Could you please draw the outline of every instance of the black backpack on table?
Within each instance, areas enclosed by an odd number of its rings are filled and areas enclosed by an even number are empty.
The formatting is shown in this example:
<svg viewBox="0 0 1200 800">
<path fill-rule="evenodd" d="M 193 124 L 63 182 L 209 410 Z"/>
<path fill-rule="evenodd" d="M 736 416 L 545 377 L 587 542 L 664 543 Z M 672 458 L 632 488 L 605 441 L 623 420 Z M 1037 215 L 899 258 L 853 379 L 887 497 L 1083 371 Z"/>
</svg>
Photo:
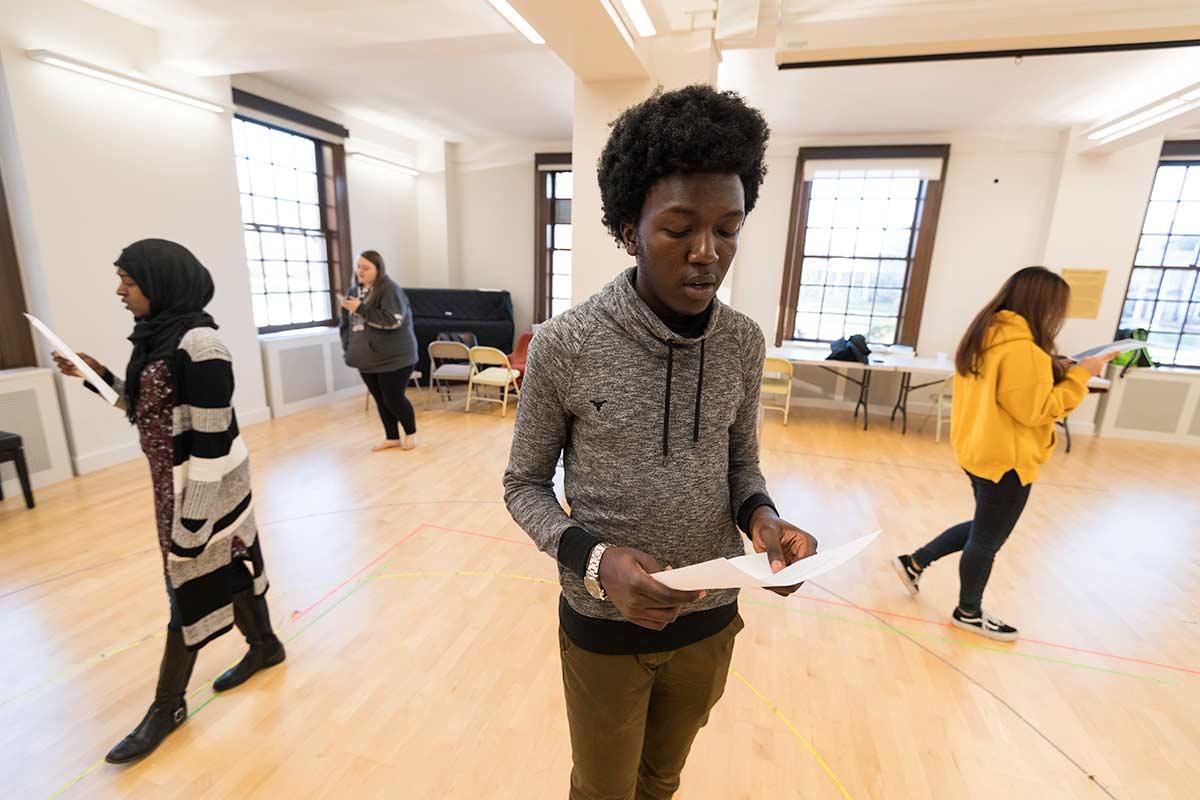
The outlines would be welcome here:
<svg viewBox="0 0 1200 800">
<path fill-rule="evenodd" d="M 830 344 L 831 353 L 826 360 L 864 363 L 869 363 L 869 356 L 871 352 L 864 337 L 860 334 L 855 334 L 848 338 L 840 338 Z"/>
</svg>

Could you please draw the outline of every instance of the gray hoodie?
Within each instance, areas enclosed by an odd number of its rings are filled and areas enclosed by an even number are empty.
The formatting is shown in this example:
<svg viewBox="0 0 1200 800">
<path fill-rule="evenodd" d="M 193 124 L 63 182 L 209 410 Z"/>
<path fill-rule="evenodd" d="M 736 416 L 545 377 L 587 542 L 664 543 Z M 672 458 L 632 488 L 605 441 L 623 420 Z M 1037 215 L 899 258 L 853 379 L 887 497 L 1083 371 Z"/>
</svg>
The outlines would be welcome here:
<svg viewBox="0 0 1200 800">
<path fill-rule="evenodd" d="M 653 555 L 661 565 L 679 567 L 718 557 L 734 557 L 746 552 L 735 521 L 744 502 L 766 491 L 758 462 L 757 417 L 765 344 L 761 329 L 749 318 L 714 299 L 707 327 L 698 338 L 684 338 L 672 332 L 637 295 L 630 268 L 585 302 L 541 326 L 530 347 L 508 468 L 504 477 L 506 504 L 514 519 L 544 552 L 556 557 L 563 533 L 574 526 L 609 544 L 635 548 Z M 597 601 L 586 592 L 579 574 L 559 565 L 564 598 L 572 610 L 587 617 L 620 621 L 621 615 L 610 602 Z M 682 610 L 686 614 L 727 605 L 736 600 L 736 590 L 715 591 Z M 556 497 L 552 483 L 560 453 L 563 457 L 569 517 Z"/>
<path fill-rule="evenodd" d="M 418 361 L 418 349 L 409 301 L 404 291 L 385 275 L 364 299 L 355 313 L 342 310 L 339 325 L 345 360 L 348 366 L 367 374 L 390 372 L 410 367 Z"/>
</svg>

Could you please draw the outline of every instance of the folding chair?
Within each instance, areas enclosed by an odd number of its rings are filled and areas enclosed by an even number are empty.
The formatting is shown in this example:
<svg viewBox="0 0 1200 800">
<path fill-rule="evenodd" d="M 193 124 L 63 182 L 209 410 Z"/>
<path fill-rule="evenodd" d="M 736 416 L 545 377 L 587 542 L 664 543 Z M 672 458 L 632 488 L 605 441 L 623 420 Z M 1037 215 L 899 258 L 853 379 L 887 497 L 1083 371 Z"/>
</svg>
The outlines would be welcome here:
<svg viewBox="0 0 1200 800">
<path fill-rule="evenodd" d="M 950 423 L 950 412 L 952 405 L 951 393 L 953 384 L 953 375 L 942 383 L 936 394 L 931 395 L 933 410 L 927 413 L 920 426 L 918 432 L 922 431 L 930 417 L 936 414 L 935 441 L 941 443 L 942 425 Z"/>
<path fill-rule="evenodd" d="M 458 383 L 469 383 L 471 373 L 470 358 L 470 349 L 459 341 L 432 341 L 428 347 L 431 374 L 429 380 L 429 387 L 431 391 L 436 388 L 443 401 L 450 400 L 450 390 L 447 384 Z"/>
<path fill-rule="evenodd" d="M 762 402 L 763 409 L 779 410 L 783 412 L 784 426 L 788 423 L 793 380 L 793 364 L 785 358 L 765 358 L 761 387 L 762 393 L 774 396 L 784 396 L 783 405 L 774 405 Z"/>
<path fill-rule="evenodd" d="M 502 405 L 502 417 L 506 415 L 508 397 L 510 392 L 519 397 L 519 390 L 517 384 L 521 372 L 512 368 L 507 355 L 498 349 L 489 347 L 475 347 L 470 349 L 470 372 L 466 405 L 465 411 L 470 411 L 472 399 L 484 402 L 492 402 Z M 499 400 L 481 395 L 476 395 L 475 390 L 476 386 L 486 386 L 501 390 L 503 398 Z"/>
</svg>

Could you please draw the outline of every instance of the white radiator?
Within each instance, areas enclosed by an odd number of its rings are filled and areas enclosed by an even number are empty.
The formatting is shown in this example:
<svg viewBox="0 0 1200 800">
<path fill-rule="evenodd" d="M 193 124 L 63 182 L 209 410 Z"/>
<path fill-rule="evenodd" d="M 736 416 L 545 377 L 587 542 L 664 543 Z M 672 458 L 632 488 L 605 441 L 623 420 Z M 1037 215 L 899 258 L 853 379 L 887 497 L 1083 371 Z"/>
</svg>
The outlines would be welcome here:
<svg viewBox="0 0 1200 800">
<path fill-rule="evenodd" d="M 345 366 L 338 329 L 332 327 L 307 329 L 260 335 L 268 401 L 273 417 L 280 417 L 365 393 L 366 389 L 357 371 Z"/>
<path fill-rule="evenodd" d="M 0 371 L 0 430 L 21 435 L 32 486 L 36 488 L 67 479 L 73 476 L 70 456 L 53 371 L 45 368 L 24 368 Z M 6 498 L 17 498 L 14 502 L 21 503 L 21 495 L 14 464 L 0 464 L 0 478 L 3 482 L 3 493 Z"/>
</svg>

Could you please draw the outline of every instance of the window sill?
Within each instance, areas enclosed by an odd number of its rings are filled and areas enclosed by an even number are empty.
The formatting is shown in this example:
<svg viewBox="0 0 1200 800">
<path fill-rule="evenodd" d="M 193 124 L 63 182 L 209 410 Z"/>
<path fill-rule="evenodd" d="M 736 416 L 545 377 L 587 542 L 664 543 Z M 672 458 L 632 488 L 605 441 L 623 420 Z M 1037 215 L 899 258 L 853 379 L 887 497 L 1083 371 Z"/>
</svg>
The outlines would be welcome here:
<svg viewBox="0 0 1200 800">
<path fill-rule="evenodd" d="M 263 342 L 283 341 L 306 338 L 318 338 L 323 336 L 338 335 L 339 331 L 336 326 L 324 325 L 314 325 L 314 326 L 289 330 L 258 334 L 258 341 Z"/>
</svg>

